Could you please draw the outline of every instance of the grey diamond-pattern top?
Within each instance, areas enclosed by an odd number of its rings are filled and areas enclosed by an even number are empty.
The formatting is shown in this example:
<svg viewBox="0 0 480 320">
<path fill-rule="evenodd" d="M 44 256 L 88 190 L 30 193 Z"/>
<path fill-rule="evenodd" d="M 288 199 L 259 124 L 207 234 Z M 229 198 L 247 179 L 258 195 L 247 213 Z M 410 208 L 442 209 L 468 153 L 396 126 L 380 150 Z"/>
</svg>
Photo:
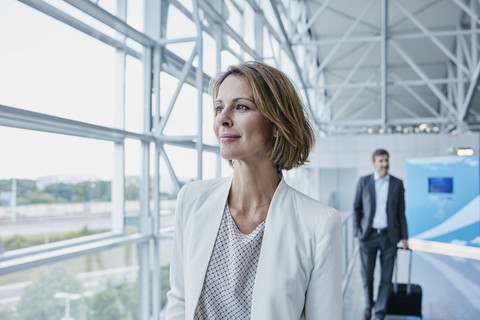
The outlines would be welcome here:
<svg viewBox="0 0 480 320">
<path fill-rule="evenodd" d="M 203 286 L 195 312 L 194 320 L 231 319 L 241 320 L 250 319 L 251 305 L 253 289 L 265 225 L 265 220 L 250 234 L 244 234 L 239 231 L 232 217 L 227 202 L 223 215 L 220 227 L 207 270 Z"/>
</svg>

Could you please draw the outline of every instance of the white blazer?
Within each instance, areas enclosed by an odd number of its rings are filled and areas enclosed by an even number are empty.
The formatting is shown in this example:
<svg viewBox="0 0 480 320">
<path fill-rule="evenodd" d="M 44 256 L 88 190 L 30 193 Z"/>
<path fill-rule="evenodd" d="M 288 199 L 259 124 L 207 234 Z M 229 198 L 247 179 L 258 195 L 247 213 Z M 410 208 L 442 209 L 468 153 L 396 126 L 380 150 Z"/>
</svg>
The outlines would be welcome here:
<svg viewBox="0 0 480 320">
<path fill-rule="evenodd" d="M 282 179 L 274 194 L 267 216 L 253 291 L 251 314 L 252 320 L 295 320 L 299 319 L 314 320 L 321 319 L 342 320 L 342 236 L 341 217 L 336 210 L 313 199 L 292 188 Z M 170 283 L 171 289 L 167 294 L 168 299 L 166 313 L 166 320 L 193 319 L 198 300 L 201 293 L 206 272 L 219 228 L 232 181 L 232 177 L 203 181 L 197 181 L 186 184 L 180 191 L 177 198 L 176 218 L 170 274 Z"/>
</svg>

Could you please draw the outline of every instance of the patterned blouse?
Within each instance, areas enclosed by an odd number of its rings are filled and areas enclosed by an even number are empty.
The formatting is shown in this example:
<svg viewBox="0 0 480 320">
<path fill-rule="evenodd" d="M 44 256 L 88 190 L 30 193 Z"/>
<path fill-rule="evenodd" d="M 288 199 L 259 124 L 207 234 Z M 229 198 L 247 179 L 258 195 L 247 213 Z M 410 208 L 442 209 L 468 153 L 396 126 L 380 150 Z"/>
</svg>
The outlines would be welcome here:
<svg viewBox="0 0 480 320">
<path fill-rule="evenodd" d="M 250 234 L 243 234 L 237 227 L 231 215 L 227 202 L 205 277 L 203 286 L 195 312 L 194 320 L 231 319 L 245 320 L 250 318 L 253 289 L 265 225 L 265 220 Z"/>
</svg>

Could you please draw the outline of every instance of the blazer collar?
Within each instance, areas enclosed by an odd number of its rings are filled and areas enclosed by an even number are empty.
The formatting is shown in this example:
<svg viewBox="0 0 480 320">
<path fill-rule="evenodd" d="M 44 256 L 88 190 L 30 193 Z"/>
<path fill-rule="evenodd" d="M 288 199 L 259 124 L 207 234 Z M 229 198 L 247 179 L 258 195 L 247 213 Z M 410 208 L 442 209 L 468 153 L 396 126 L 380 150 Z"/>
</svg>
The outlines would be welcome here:
<svg viewBox="0 0 480 320">
<path fill-rule="evenodd" d="M 251 319 L 261 319 L 261 315 L 265 307 L 265 303 L 268 303 L 266 294 L 273 285 L 267 281 L 272 280 L 267 276 L 271 273 L 272 263 L 273 263 L 271 255 L 273 250 L 277 247 L 278 238 L 285 226 L 284 214 L 287 212 L 295 212 L 295 205 L 288 196 L 288 191 L 289 187 L 283 176 L 273 196 L 267 215 L 262 244 L 262 248 L 260 253 L 252 296 Z"/>
<path fill-rule="evenodd" d="M 187 273 L 185 281 L 188 281 L 192 289 L 191 296 L 191 304 L 186 306 L 186 315 L 185 319 L 193 319 L 196 306 L 202 289 L 205 276 L 218 232 L 232 181 L 232 177 L 228 177 L 220 180 L 218 187 L 213 188 L 207 199 L 202 199 L 190 222 L 188 232 L 185 236 L 191 238 L 188 242 L 197 243 L 202 245 L 194 246 L 194 250 L 187 253 L 190 258 L 189 263 L 196 268 L 189 270 L 194 272 Z"/>
<path fill-rule="evenodd" d="M 376 209 L 376 200 L 375 181 L 375 174 L 371 174 L 370 177 L 369 181 L 368 179 L 368 184 L 369 192 L 371 196 L 370 198 L 371 200 L 371 207 L 373 210 L 374 213 Z M 371 219 L 373 220 L 373 215 Z"/>
</svg>

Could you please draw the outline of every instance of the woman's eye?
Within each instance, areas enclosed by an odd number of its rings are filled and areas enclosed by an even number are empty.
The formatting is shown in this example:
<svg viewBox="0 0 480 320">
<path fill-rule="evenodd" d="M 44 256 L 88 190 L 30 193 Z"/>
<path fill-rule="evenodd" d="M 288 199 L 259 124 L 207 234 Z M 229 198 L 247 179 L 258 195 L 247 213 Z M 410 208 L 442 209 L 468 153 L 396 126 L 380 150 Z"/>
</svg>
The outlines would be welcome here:
<svg viewBox="0 0 480 320">
<path fill-rule="evenodd" d="M 215 109 L 215 114 L 217 115 L 221 113 L 223 109 L 223 106 L 216 106 Z"/>
<path fill-rule="evenodd" d="M 242 105 L 237 105 L 236 108 L 238 110 L 249 110 L 250 108 L 248 106 Z"/>
</svg>

